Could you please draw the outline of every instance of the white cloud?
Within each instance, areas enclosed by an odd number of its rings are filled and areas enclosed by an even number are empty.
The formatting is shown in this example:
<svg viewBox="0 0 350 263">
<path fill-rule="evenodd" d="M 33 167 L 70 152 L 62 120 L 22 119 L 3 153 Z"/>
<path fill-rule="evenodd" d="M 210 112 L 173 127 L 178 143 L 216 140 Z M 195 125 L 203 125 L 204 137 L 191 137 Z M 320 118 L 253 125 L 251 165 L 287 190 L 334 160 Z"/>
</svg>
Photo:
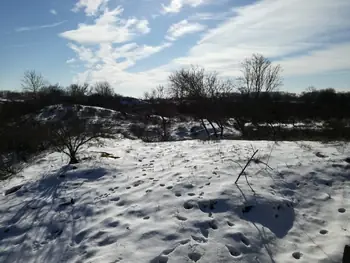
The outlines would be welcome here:
<svg viewBox="0 0 350 263">
<path fill-rule="evenodd" d="M 294 76 L 344 70 L 350 70 L 350 60 L 346 59 L 350 51 L 350 42 L 345 33 L 350 30 L 350 17 L 347 13 L 350 9 L 350 2 L 345 0 L 306 0 L 261 0 L 252 4 L 237 8 L 221 14 L 207 13 L 198 13 L 179 23 L 183 26 L 171 26 L 165 38 L 172 40 L 190 33 L 187 28 L 193 22 L 201 20 L 226 20 L 204 34 L 200 41 L 191 48 L 185 56 L 176 58 L 167 64 L 141 72 L 127 72 L 140 60 L 162 50 L 171 44 L 165 43 L 160 45 L 150 46 L 131 43 L 116 47 L 114 43 L 121 43 L 123 39 L 134 38 L 137 34 L 124 36 L 107 34 L 108 39 L 104 40 L 97 31 L 93 30 L 85 33 L 91 37 L 99 40 L 97 49 L 78 46 L 71 46 L 77 53 L 79 59 L 85 63 L 86 70 L 76 76 L 76 80 L 85 81 L 107 80 L 116 87 L 117 92 L 135 96 L 141 95 L 145 91 L 159 84 L 165 84 L 170 71 L 193 64 L 204 66 L 208 70 L 215 70 L 223 76 L 236 76 L 240 74 L 239 69 L 240 62 L 254 53 L 261 53 L 284 67 L 284 76 Z M 104 33 L 110 33 L 130 25 L 130 30 L 136 30 L 134 26 L 139 20 L 120 20 L 117 15 L 106 15 L 111 12 L 106 12 L 91 27 L 107 27 Z M 180 10 L 185 4 L 192 6 L 186 1 L 173 1 L 179 5 L 172 4 L 173 10 Z M 77 31 L 83 29 L 89 25 L 80 25 Z M 83 41 L 80 43 L 91 43 L 91 41 Z M 141 22 L 137 28 L 142 28 Z"/>
<path fill-rule="evenodd" d="M 67 65 L 68 64 L 71 64 L 76 62 L 76 59 L 74 58 L 73 58 L 66 60 Z"/>
<path fill-rule="evenodd" d="M 206 26 L 198 23 L 191 23 L 186 20 L 183 20 L 179 22 L 170 26 L 167 32 L 167 34 L 166 38 L 169 40 L 173 41 L 185 35 L 194 33 L 202 31 L 206 29 Z"/>
<path fill-rule="evenodd" d="M 330 46 L 326 49 L 313 51 L 307 54 L 293 58 L 283 59 L 276 62 L 281 64 L 284 70 L 284 75 L 288 76 L 307 75 L 323 73 L 334 71 L 338 71 L 346 69 L 350 70 L 350 60 L 347 54 L 350 54 L 350 43 L 346 43 L 342 44 L 335 44 Z"/>
<path fill-rule="evenodd" d="M 263 0 L 244 7 L 237 8 L 233 11 L 235 15 L 208 32 L 189 52 L 187 56 L 175 59 L 172 63 L 180 66 L 192 64 L 197 64 L 202 65 L 209 69 L 218 71 L 225 75 L 230 76 L 234 74 L 239 74 L 238 68 L 239 62 L 248 57 L 253 53 L 260 53 L 273 59 L 283 57 L 316 49 L 327 49 L 326 40 L 336 41 L 336 38 L 350 28 L 350 16 L 347 14 L 350 9 L 350 2 L 341 0 L 330 1 L 326 0 L 292 0 L 288 1 L 280 0 Z M 294 73 L 301 71 L 303 67 L 296 67 Z M 295 61 L 293 65 L 298 65 Z"/>
<path fill-rule="evenodd" d="M 129 43 L 121 46 L 115 47 L 110 43 L 103 43 L 99 45 L 98 49 L 93 50 L 93 49 L 71 44 L 69 46 L 77 55 L 78 60 L 84 63 L 86 70 L 76 75 L 74 81 L 82 83 L 85 82 L 106 81 L 110 82 L 113 86 L 118 87 L 121 83 L 124 89 L 133 89 L 135 91 L 141 87 L 149 86 L 160 82 L 159 74 L 150 72 L 138 73 L 130 73 L 125 70 L 135 65 L 137 61 L 141 60 L 161 51 L 172 44 L 167 42 L 158 46 L 140 45 L 133 43 Z M 130 90 L 125 90 L 124 93 L 130 93 Z"/>
<path fill-rule="evenodd" d="M 36 26 L 23 27 L 17 28 L 15 30 L 16 32 L 31 31 L 43 29 L 48 28 L 53 28 L 63 24 L 68 21 L 66 20 L 63 21 L 51 24 L 42 25 Z"/>
<path fill-rule="evenodd" d="M 55 9 L 51 9 L 50 12 L 51 14 L 56 15 L 57 15 L 57 11 Z"/>
<path fill-rule="evenodd" d="M 87 14 L 85 15 L 91 16 L 96 15 L 100 10 L 105 8 L 109 0 L 79 0 L 76 4 L 72 10 L 72 11 L 77 12 L 81 9 L 84 9 L 84 12 Z"/>
<path fill-rule="evenodd" d="M 195 13 L 188 18 L 188 20 L 194 20 L 196 21 L 201 20 L 205 21 L 206 20 L 224 20 L 228 18 L 233 13 L 230 11 L 226 12 L 216 13 L 207 12 L 203 12 Z"/>
<path fill-rule="evenodd" d="M 119 17 L 123 13 L 123 9 L 120 6 L 110 11 L 107 7 L 101 16 L 96 19 L 94 24 L 89 25 L 87 24 L 79 24 L 77 29 L 64 32 L 60 34 L 60 36 L 75 42 L 82 44 L 88 44 L 111 43 L 109 42 L 117 43 L 121 43 L 132 40 L 136 36 L 149 33 L 150 29 L 148 25 L 148 21 L 143 19 L 139 20 L 135 18 L 123 19 Z"/>
<path fill-rule="evenodd" d="M 183 7 L 187 5 L 191 7 L 197 7 L 205 3 L 206 2 L 208 2 L 208 0 L 171 0 L 169 4 L 170 5 L 166 5 L 162 4 L 162 9 L 163 13 L 178 13 Z"/>
</svg>

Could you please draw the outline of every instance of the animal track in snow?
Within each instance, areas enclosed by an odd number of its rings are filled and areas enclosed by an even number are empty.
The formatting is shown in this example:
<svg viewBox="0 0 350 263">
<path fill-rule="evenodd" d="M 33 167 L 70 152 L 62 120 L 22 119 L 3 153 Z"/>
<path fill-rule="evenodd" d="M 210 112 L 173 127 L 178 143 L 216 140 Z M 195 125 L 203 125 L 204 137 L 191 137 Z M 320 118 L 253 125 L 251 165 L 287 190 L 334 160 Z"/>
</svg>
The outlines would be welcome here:
<svg viewBox="0 0 350 263">
<path fill-rule="evenodd" d="M 197 242 L 200 243 L 207 243 L 207 239 L 204 237 L 200 237 L 192 235 L 191 234 L 192 239 Z"/>
<path fill-rule="evenodd" d="M 180 197 L 181 195 L 181 193 L 180 192 L 176 192 L 175 195 L 176 197 Z"/>
<path fill-rule="evenodd" d="M 321 231 L 320 229 L 320 234 L 325 235 L 328 233 L 328 230 L 322 229 Z"/>
<path fill-rule="evenodd" d="M 245 246 L 249 247 L 250 246 L 250 242 L 249 242 L 248 238 L 246 238 L 242 233 L 241 235 L 241 241 Z"/>
<path fill-rule="evenodd" d="M 190 201 L 186 201 L 184 204 L 184 208 L 187 209 L 192 209 L 194 206 L 194 201 L 192 200 L 188 200 Z"/>
<path fill-rule="evenodd" d="M 346 211 L 346 209 L 344 208 L 339 208 L 338 211 L 340 213 L 345 213 Z"/>
<path fill-rule="evenodd" d="M 202 256 L 200 253 L 196 252 L 192 252 L 188 254 L 189 259 L 190 259 L 195 262 L 197 262 Z"/>
<path fill-rule="evenodd" d="M 180 215 L 176 215 L 176 218 L 181 221 L 185 221 L 188 219 L 185 217 Z"/>
<path fill-rule="evenodd" d="M 213 220 L 208 223 L 211 228 L 215 230 L 218 229 L 218 225 L 215 220 Z"/>
<path fill-rule="evenodd" d="M 228 249 L 230 254 L 234 257 L 236 258 L 240 256 L 242 254 L 238 251 L 240 250 L 238 250 L 232 246 L 228 245 L 226 245 L 227 249 Z"/>
<path fill-rule="evenodd" d="M 193 192 L 187 194 L 190 196 L 194 196 L 195 194 L 196 193 L 191 193 Z"/>
<path fill-rule="evenodd" d="M 151 216 L 147 216 L 143 217 L 144 220 L 148 220 L 150 217 Z"/>
<path fill-rule="evenodd" d="M 235 224 L 229 221 L 227 221 L 228 226 L 233 227 L 234 225 Z"/>
<path fill-rule="evenodd" d="M 166 188 L 169 190 L 173 188 L 173 186 L 167 186 Z"/>
<path fill-rule="evenodd" d="M 113 201 L 119 201 L 120 199 L 120 197 L 114 197 L 109 200 Z"/>
<path fill-rule="evenodd" d="M 293 258 L 298 259 L 300 259 L 302 257 L 302 253 L 300 252 L 293 252 L 292 254 Z"/>
</svg>

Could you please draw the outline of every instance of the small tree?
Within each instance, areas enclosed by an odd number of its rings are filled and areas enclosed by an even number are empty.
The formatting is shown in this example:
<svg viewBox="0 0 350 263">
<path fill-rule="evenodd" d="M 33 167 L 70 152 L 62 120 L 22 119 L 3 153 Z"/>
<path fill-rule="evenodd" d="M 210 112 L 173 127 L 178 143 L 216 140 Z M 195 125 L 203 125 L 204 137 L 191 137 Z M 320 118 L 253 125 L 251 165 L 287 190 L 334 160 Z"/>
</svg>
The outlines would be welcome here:
<svg viewBox="0 0 350 263">
<path fill-rule="evenodd" d="M 168 132 L 170 123 L 171 123 L 171 117 L 173 117 L 176 113 L 175 105 L 168 100 L 167 99 L 165 90 L 163 86 L 159 86 L 154 89 L 151 90 L 151 92 L 146 92 L 144 95 L 145 100 L 148 100 L 151 104 L 153 109 L 157 115 L 161 117 L 162 123 L 161 125 L 162 129 L 162 140 L 166 140 L 170 137 Z"/>
<path fill-rule="evenodd" d="M 242 67 L 241 71 L 243 76 L 239 77 L 238 80 L 239 83 L 238 90 L 243 94 L 259 96 L 261 92 L 272 92 L 277 90 L 282 84 L 281 72 L 282 70 L 281 66 L 279 65 L 274 66 L 270 60 L 259 54 L 253 54 L 251 58 L 247 59 L 242 63 Z"/>
<path fill-rule="evenodd" d="M 86 95 L 88 95 L 89 91 L 89 85 L 86 83 L 85 83 L 81 85 L 79 84 L 71 84 L 71 85 L 67 87 L 67 93 L 69 96 L 77 98 L 82 97 Z"/>
<path fill-rule="evenodd" d="M 77 116 L 74 116 L 66 120 L 57 123 L 51 124 L 50 129 L 50 133 L 51 143 L 54 149 L 59 152 L 66 154 L 70 159 L 69 163 L 74 164 L 79 162 L 77 156 L 78 153 L 82 146 L 89 142 L 95 141 L 99 141 L 99 138 L 107 136 L 111 134 L 111 130 L 108 126 L 106 122 L 93 122 L 87 118 L 81 118 Z"/>
<path fill-rule="evenodd" d="M 112 97 L 114 95 L 114 91 L 110 84 L 108 82 L 104 81 L 105 82 L 98 82 L 94 85 L 93 90 L 94 93 L 101 96 L 106 97 Z"/>
<path fill-rule="evenodd" d="M 228 80 L 225 81 L 220 78 L 216 72 L 205 72 L 205 69 L 199 67 L 193 66 L 188 69 L 182 69 L 171 74 L 169 78 L 170 85 L 169 92 L 172 97 L 179 100 L 187 100 L 194 101 L 197 107 L 194 107 L 194 115 L 199 119 L 209 138 L 210 138 L 210 134 L 204 122 L 205 118 L 209 122 L 214 132 L 216 137 L 219 137 L 219 133 L 213 123 L 216 123 L 220 129 L 220 136 L 223 136 L 224 123 L 222 105 L 219 104 L 223 98 L 232 92 L 233 83 Z M 204 108 L 209 109 L 210 107 L 210 110 L 203 111 Z"/>
<path fill-rule="evenodd" d="M 29 70 L 31 71 L 26 71 L 22 80 L 22 84 L 21 84 L 24 91 L 32 93 L 34 97 L 36 97 L 38 93 L 45 85 L 45 81 L 42 75 L 34 70 Z"/>
</svg>

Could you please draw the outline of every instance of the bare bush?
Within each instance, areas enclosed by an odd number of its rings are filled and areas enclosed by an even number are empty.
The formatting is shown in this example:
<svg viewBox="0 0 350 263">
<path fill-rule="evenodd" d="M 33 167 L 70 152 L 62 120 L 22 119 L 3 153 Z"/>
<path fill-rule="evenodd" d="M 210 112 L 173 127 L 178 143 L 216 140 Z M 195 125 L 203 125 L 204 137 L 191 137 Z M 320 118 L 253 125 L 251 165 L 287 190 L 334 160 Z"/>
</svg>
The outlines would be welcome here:
<svg viewBox="0 0 350 263">
<path fill-rule="evenodd" d="M 63 121 L 51 124 L 49 129 L 50 131 L 50 138 L 51 144 L 56 151 L 66 154 L 70 159 L 69 164 L 79 163 L 77 155 L 82 146 L 90 142 L 98 142 L 100 138 L 107 137 L 111 135 L 111 129 L 107 123 L 103 122 L 93 122 L 89 119 L 80 118 L 76 116 L 75 116 Z"/>
<path fill-rule="evenodd" d="M 81 85 L 79 84 L 71 84 L 71 85 L 67 87 L 67 94 L 72 97 L 82 97 L 88 95 L 89 91 L 89 85 L 86 83 L 85 83 Z"/>
<path fill-rule="evenodd" d="M 101 96 L 106 97 L 110 97 L 114 95 L 114 91 L 110 84 L 108 82 L 104 81 L 105 82 L 98 82 L 94 85 L 93 90 L 94 93 Z"/>
</svg>

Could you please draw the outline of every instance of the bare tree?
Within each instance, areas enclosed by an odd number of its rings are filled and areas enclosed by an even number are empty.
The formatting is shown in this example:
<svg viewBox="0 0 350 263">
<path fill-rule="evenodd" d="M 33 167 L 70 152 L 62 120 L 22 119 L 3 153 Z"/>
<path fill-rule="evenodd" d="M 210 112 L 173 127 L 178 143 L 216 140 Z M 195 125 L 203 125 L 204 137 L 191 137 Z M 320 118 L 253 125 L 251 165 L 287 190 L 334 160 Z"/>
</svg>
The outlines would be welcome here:
<svg viewBox="0 0 350 263">
<path fill-rule="evenodd" d="M 99 138 L 107 136 L 111 134 L 111 130 L 105 122 L 93 122 L 87 118 L 83 118 L 75 116 L 69 119 L 52 124 L 49 129 L 50 132 L 51 144 L 56 151 L 66 154 L 70 159 L 70 164 L 79 163 L 77 155 L 82 146 L 89 142 L 95 141 L 99 141 Z"/>
<path fill-rule="evenodd" d="M 173 117 L 174 116 L 176 112 L 175 105 L 168 101 L 166 97 L 166 94 L 164 86 L 157 86 L 157 87 L 153 89 L 149 92 L 145 92 L 144 97 L 147 100 L 151 103 L 153 109 L 158 116 L 160 116 L 161 120 L 162 134 L 162 140 L 168 140 L 169 136 L 168 129 L 169 131 L 169 126 L 171 122 L 171 117 Z"/>
<path fill-rule="evenodd" d="M 89 85 L 86 83 L 85 83 L 81 85 L 79 84 L 71 84 L 71 85 L 67 87 L 67 91 L 68 95 L 72 96 L 73 97 L 82 97 L 88 94 L 89 92 Z"/>
<path fill-rule="evenodd" d="M 220 102 L 220 100 L 232 92 L 233 83 L 230 81 L 221 79 L 216 72 L 207 72 L 202 68 L 193 65 L 190 69 L 182 69 L 173 73 L 169 78 L 170 85 L 169 92 L 171 96 L 177 99 L 185 99 L 194 100 L 202 108 L 195 113 L 196 117 L 198 117 L 209 138 L 210 134 L 205 124 L 204 120 L 207 120 L 212 128 L 216 137 L 220 137 L 214 124 L 215 122 L 220 129 L 220 136 L 223 137 L 224 122 Z M 210 107 L 210 110 L 203 111 L 203 108 L 207 108 Z"/>
<path fill-rule="evenodd" d="M 42 75 L 33 70 L 29 70 L 31 71 L 26 71 L 22 80 L 22 87 L 25 91 L 30 92 L 35 96 L 36 96 L 41 89 L 45 86 L 45 81 Z"/>
<path fill-rule="evenodd" d="M 239 84 L 238 89 L 242 94 L 248 94 L 246 95 L 254 94 L 257 98 L 261 92 L 269 92 L 276 91 L 282 84 L 281 72 L 282 70 L 281 66 L 279 65 L 274 66 L 270 60 L 259 54 L 253 54 L 251 58 L 247 59 L 242 63 L 242 67 L 241 71 L 243 76 L 238 79 Z"/>
<path fill-rule="evenodd" d="M 105 82 L 98 82 L 94 85 L 93 90 L 95 94 L 106 97 L 115 95 L 114 94 L 114 91 L 110 84 L 108 82 L 104 81 Z"/>
</svg>

